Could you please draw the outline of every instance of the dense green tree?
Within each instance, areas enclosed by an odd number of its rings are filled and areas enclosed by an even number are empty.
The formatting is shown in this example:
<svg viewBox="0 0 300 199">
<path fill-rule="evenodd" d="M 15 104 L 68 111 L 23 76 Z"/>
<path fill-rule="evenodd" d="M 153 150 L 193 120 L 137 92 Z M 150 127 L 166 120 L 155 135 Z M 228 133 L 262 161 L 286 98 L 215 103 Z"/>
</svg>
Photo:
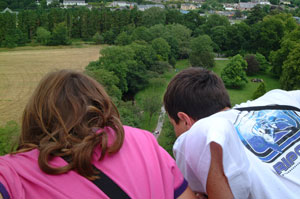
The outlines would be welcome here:
<svg viewBox="0 0 300 199">
<path fill-rule="evenodd" d="M 220 15 L 216 14 L 212 14 L 207 17 L 207 20 L 205 24 L 203 25 L 204 31 L 206 34 L 210 35 L 211 33 L 212 28 L 218 26 L 230 26 L 230 23 L 227 17 Z"/>
<path fill-rule="evenodd" d="M 128 85 L 128 91 L 125 93 L 127 98 L 132 100 L 137 92 L 143 89 L 148 85 L 148 81 L 146 67 L 143 65 L 139 65 L 137 61 L 138 60 L 133 60 L 129 63 L 128 68 L 128 72 L 126 78 Z"/>
<path fill-rule="evenodd" d="M 104 43 L 109 44 L 114 44 L 115 39 L 117 35 L 115 34 L 113 30 L 108 30 L 110 31 L 107 31 L 102 34 L 104 42 Z"/>
<path fill-rule="evenodd" d="M 283 14 L 279 14 L 272 16 L 270 15 L 266 16 L 260 24 L 260 32 L 258 40 L 259 44 L 260 44 L 258 50 L 263 55 L 268 57 L 271 50 L 275 51 L 279 49 L 280 47 L 280 42 L 284 35 L 289 33 L 293 31 L 297 26 L 295 21 L 292 17 L 292 16 L 287 14 L 281 13 Z"/>
<path fill-rule="evenodd" d="M 154 114 L 158 112 L 159 112 L 160 109 L 162 105 L 161 98 L 159 94 L 155 92 L 154 91 L 150 98 L 148 97 L 144 98 L 142 102 L 142 106 L 144 111 L 149 114 L 148 126 L 150 123 Z"/>
<path fill-rule="evenodd" d="M 9 48 L 13 48 L 17 46 L 16 41 L 13 35 L 11 35 L 7 34 L 6 36 L 5 34 L 4 40 L 2 42 L 2 46 L 5 47 Z"/>
<path fill-rule="evenodd" d="M 131 37 L 125 32 L 121 32 L 117 37 L 115 41 L 114 41 L 116 45 L 127 45 L 131 43 Z"/>
<path fill-rule="evenodd" d="M 21 46 L 25 45 L 28 41 L 26 34 L 22 32 L 19 28 L 15 29 L 12 33 L 12 36 L 13 34 L 17 45 L 20 46 Z"/>
<path fill-rule="evenodd" d="M 179 10 L 175 9 L 167 9 L 166 12 L 166 20 L 165 24 L 182 24 L 184 20 L 184 16 L 183 15 Z"/>
<path fill-rule="evenodd" d="M 144 40 L 144 41 L 148 42 L 152 40 L 152 36 L 148 29 L 149 28 L 143 27 L 145 26 L 141 26 L 136 28 L 133 30 L 132 36 L 131 34 L 132 41 L 140 40 Z"/>
<path fill-rule="evenodd" d="M 150 27 L 156 24 L 165 24 L 166 18 L 166 11 L 164 9 L 157 7 L 153 7 L 144 11 L 142 16 L 141 23 L 143 26 Z"/>
<path fill-rule="evenodd" d="M 156 53 L 158 58 L 158 60 L 163 61 L 168 61 L 168 59 L 170 52 L 171 52 L 170 47 L 168 43 L 165 39 L 161 38 L 156 38 L 158 39 L 154 39 L 151 44 L 152 46 L 152 47 Z"/>
<path fill-rule="evenodd" d="M 48 30 L 49 26 L 48 12 L 47 11 L 42 9 L 38 9 L 37 11 L 36 9 L 37 17 L 37 27 L 42 27 Z"/>
<path fill-rule="evenodd" d="M 49 41 L 51 37 L 51 33 L 49 31 L 42 27 L 39 27 L 37 30 L 36 34 L 36 38 L 38 42 L 44 45 L 48 44 Z"/>
<path fill-rule="evenodd" d="M 47 7 L 47 0 L 41 0 L 40 3 L 40 5 L 42 9 L 46 9 Z"/>
<path fill-rule="evenodd" d="M 282 74 L 280 78 L 280 80 L 281 88 L 287 90 L 293 90 L 300 89 L 300 44 L 298 43 L 295 47 L 289 54 L 287 60 L 285 60 L 282 69 Z"/>
<path fill-rule="evenodd" d="M 251 76 L 256 75 L 259 71 L 259 63 L 256 59 L 256 56 L 251 54 L 247 54 L 244 59 L 246 60 L 247 64 L 246 74 L 249 76 Z"/>
<path fill-rule="evenodd" d="M 286 35 L 282 40 L 280 45 L 280 49 L 279 49 L 276 51 L 272 51 L 269 58 L 271 62 L 272 66 L 272 71 L 275 75 L 279 77 L 282 73 L 282 67 L 284 62 L 287 58 L 290 52 L 295 48 L 298 43 L 300 43 L 300 29 L 298 26 L 298 28 Z"/>
<path fill-rule="evenodd" d="M 167 29 L 165 25 L 161 24 L 157 24 L 153 26 L 152 26 L 149 28 L 148 29 L 149 34 L 153 37 L 150 39 L 152 40 L 156 38 L 162 37 L 162 36 L 166 35 L 166 33 Z"/>
<path fill-rule="evenodd" d="M 211 34 L 210 36 L 213 42 L 216 44 L 217 48 L 218 49 L 215 49 L 216 52 L 221 53 L 225 51 L 226 51 L 226 40 L 227 42 L 229 38 L 227 38 L 227 28 L 224 26 L 216 26 L 211 29 Z"/>
<path fill-rule="evenodd" d="M 226 26 L 226 39 L 224 42 L 224 47 L 223 45 L 224 50 L 223 53 L 227 56 L 233 56 L 237 54 L 243 54 L 248 51 L 251 51 L 251 47 L 253 42 L 251 37 L 251 33 L 252 27 L 251 27 L 246 24 L 242 22 L 238 24 L 234 24 L 230 26 Z"/>
<path fill-rule="evenodd" d="M 0 10 L 3 10 L 8 7 L 8 3 L 5 1 L 0 1 Z"/>
<path fill-rule="evenodd" d="M 252 100 L 256 99 L 260 97 L 266 93 L 266 87 L 264 82 L 261 82 L 255 91 L 252 96 Z"/>
<path fill-rule="evenodd" d="M 32 9 L 36 9 L 38 6 L 36 0 L 1 0 L 0 3 L 0 10 L 7 8 L 7 7 L 14 10 Z"/>
<path fill-rule="evenodd" d="M 122 96 L 122 92 L 121 91 L 117 86 L 119 82 L 119 78 L 113 73 L 115 72 L 108 71 L 104 69 L 100 68 L 96 69 L 92 69 L 86 70 L 86 73 L 97 81 L 102 85 L 106 88 L 105 89 L 109 95 L 111 97 L 120 100 Z M 93 64 L 92 62 L 91 64 Z M 87 68 L 89 68 L 88 66 Z"/>
<path fill-rule="evenodd" d="M 131 48 L 124 46 L 126 47 L 118 46 L 112 46 L 102 49 L 100 53 L 102 55 L 99 59 L 99 67 L 107 70 L 108 71 L 112 71 L 119 79 L 118 88 L 124 93 L 128 91 L 128 83 L 126 79 L 126 78 L 128 71 L 129 66 L 134 60 L 134 52 Z"/>
<path fill-rule="evenodd" d="M 194 66 L 198 66 L 206 68 L 210 68 L 214 66 L 215 65 L 214 58 L 213 47 L 213 43 L 209 36 L 207 35 L 202 35 L 204 36 L 199 36 L 196 38 L 191 39 L 191 44 L 190 42 L 191 50 L 191 51 L 189 59 L 191 65 Z"/>
<path fill-rule="evenodd" d="M 67 29 L 65 25 L 65 23 L 59 23 L 55 28 L 52 33 L 50 40 L 48 43 L 50 45 L 69 45 L 70 43 L 69 37 L 68 36 Z"/>
<path fill-rule="evenodd" d="M 245 71 L 247 67 L 247 63 L 243 58 L 240 54 L 237 55 L 230 59 L 229 63 L 226 66 L 222 71 L 221 73 L 221 77 L 226 87 L 231 88 L 240 88 L 244 86 L 248 81 L 246 76 L 246 72 Z"/>
<path fill-rule="evenodd" d="M 189 44 L 191 36 L 192 31 L 186 27 L 180 24 L 173 24 L 171 25 L 167 25 L 166 28 L 164 35 L 162 37 L 167 41 L 171 48 L 171 53 L 170 57 L 179 58 L 187 58 L 190 51 Z"/>
<path fill-rule="evenodd" d="M 194 32 L 196 29 L 198 27 L 204 24 L 205 24 L 205 20 L 206 20 L 205 18 L 200 16 L 196 11 L 190 11 L 190 12 L 184 15 L 184 21 L 183 25 L 187 26 L 186 27 Z"/>
<path fill-rule="evenodd" d="M 100 32 L 96 32 L 92 39 L 94 39 L 92 40 L 96 43 L 94 44 L 103 44 L 104 42 L 104 37 L 103 36 L 98 33 Z"/>
<path fill-rule="evenodd" d="M 22 32 L 27 33 L 27 37 L 29 40 L 33 39 L 33 38 L 36 33 L 37 28 L 38 16 L 36 12 L 37 11 L 31 10 L 22 10 L 18 15 L 18 26 Z"/>
<path fill-rule="evenodd" d="M 248 25 L 251 25 L 256 23 L 260 21 L 262 21 L 262 19 L 268 14 L 266 13 L 265 13 L 263 9 L 260 5 L 257 5 L 253 8 L 252 8 L 245 21 Z"/>
<path fill-rule="evenodd" d="M 65 16 L 64 15 L 66 10 L 57 8 L 51 8 L 50 10 L 49 8 L 48 15 L 48 27 L 47 29 L 51 32 L 53 32 L 54 28 L 58 25 L 57 24 L 64 22 L 65 18 Z M 77 24 L 73 24 L 73 28 L 75 25 Z"/>
<path fill-rule="evenodd" d="M 265 57 L 266 56 L 261 55 L 263 54 L 257 53 L 256 53 L 255 57 L 259 64 L 259 70 L 262 71 L 268 71 L 270 67 L 270 65 L 267 61 Z"/>
<path fill-rule="evenodd" d="M 7 46 L 8 43 L 13 43 L 12 47 L 13 46 L 15 45 L 15 41 L 14 38 L 9 38 L 14 36 L 11 34 L 15 31 L 16 27 L 16 16 L 15 14 L 11 14 L 7 12 L 8 13 L 0 13 L 0 45 L 5 46 Z M 14 40 L 11 42 L 7 42 L 7 40 Z M 5 45 L 4 43 L 5 41 Z"/>
<path fill-rule="evenodd" d="M 150 44 L 139 42 L 140 43 L 134 42 L 129 46 L 134 52 L 134 60 L 136 60 L 138 64 L 138 65 L 143 67 L 147 70 L 150 70 L 157 60 L 156 52 L 155 51 Z"/>
</svg>

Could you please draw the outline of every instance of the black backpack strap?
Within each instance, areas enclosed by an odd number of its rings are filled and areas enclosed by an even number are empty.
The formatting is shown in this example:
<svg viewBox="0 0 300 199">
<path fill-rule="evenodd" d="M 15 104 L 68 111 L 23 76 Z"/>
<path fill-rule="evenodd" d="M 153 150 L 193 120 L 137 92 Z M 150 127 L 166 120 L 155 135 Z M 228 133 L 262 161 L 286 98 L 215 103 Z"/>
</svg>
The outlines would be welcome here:
<svg viewBox="0 0 300 199">
<path fill-rule="evenodd" d="M 97 168 L 94 166 L 93 165 L 93 169 L 97 171 L 98 175 L 97 173 L 98 178 L 94 180 L 90 181 L 92 182 L 111 199 L 128 199 L 130 198 L 115 182 L 105 174 Z"/>
<path fill-rule="evenodd" d="M 98 173 L 96 175 L 98 178 L 94 180 L 89 180 L 93 183 L 103 192 L 111 199 L 128 199 L 130 198 L 115 182 L 104 173 L 93 165 L 93 169 Z M 65 156 L 63 157 L 62 157 L 65 161 L 69 163 L 70 161 L 70 160 L 69 156 Z"/>
<path fill-rule="evenodd" d="M 240 111 L 250 111 L 267 110 L 289 110 L 296 111 L 300 112 L 300 109 L 296 107 L 287 105 L 275 105 L 258 106 L 245 107 L 237 108 L 233 108 Z"/>
</svg>

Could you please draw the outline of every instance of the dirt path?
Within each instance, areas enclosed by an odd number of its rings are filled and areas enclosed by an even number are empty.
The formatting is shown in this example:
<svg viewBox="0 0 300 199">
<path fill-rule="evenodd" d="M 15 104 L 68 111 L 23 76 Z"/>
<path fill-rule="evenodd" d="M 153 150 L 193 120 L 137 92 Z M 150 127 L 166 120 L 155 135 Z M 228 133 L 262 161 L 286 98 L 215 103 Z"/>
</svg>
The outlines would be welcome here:
<svg viewBox="0 0 300 199">
<path fill-rule="evenodd" d="M 77 48 L 49 49 L 12 51 L 6 52 L 0 52 L 0 125 L 4 124 L 8 121 L 13 120 L 20 122 L 22 112 L 29 97 L 30 96 L 40 80 L 46 73 L 59 69 L 75 69 L 73 70 L 83 71 L 90 61 L 98 60 L 101 46 L 87 46 L 89 47 Z"/>
<path fill-rule="evenodd" d="M 164 105 L 163 107 L 162 105 L 161 110 L 158 120 L 157 126 L 154 132 L 156 131 L 160 133 L 156 134 L 153 135 L 156 137 L 156 140 L 159 136 L 162 130 L 163 125 L 166 111 L 165 110 Z"/>
</svg>

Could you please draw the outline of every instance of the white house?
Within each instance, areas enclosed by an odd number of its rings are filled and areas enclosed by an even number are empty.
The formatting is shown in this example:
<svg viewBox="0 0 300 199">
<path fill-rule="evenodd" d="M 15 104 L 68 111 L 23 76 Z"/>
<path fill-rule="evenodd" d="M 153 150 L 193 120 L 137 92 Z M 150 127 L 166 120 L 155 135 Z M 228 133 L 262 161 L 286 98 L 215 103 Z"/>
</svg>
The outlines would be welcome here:
<svg viewBox="0 0 300 199">
<path fill-rule="evenodd" d="M 242 11 L 250 10 L 258 4 L 259 3 L 249 2 L 240 2 L 238 5 L 238 9 Z"/>
<path fill-rule="evenodd" d="M 132 8 L 138 4 L 136 3 L 130 2 L 118 1 L 113 1 L 110 5 L 111 7 L 115 7 L 126 8 L 124 7 Z"/>
<path fill-rule="evenodd" d="M 160 4 L 151 4 L 147 5 L 140 5 L 136 6 L 138 7 L 138 10 L 143 11 L 144 11 L 150 8 L 154 7 L 158 7 L 163 9 L 166 7 L 164 5 Z"/>
<path fill-rule="evenodd" d="M 263 5 L 270 5 L 272 4 L 268 1 L 259 1 L 258 4 Z"/>
<path fill-rule="evenodd" d="M 64 0 L 63 3 L 63 5 L 64 7 L 76 5 L 79 6 L 85 6 L 89 4 L 85 3 L 85 0 Z"/>
<path fill-rule="evenodd" d="M 197 8 L 196 5 L 192 4 L 181 4 L 181 10 L 195 10 Z"/>
</svg>

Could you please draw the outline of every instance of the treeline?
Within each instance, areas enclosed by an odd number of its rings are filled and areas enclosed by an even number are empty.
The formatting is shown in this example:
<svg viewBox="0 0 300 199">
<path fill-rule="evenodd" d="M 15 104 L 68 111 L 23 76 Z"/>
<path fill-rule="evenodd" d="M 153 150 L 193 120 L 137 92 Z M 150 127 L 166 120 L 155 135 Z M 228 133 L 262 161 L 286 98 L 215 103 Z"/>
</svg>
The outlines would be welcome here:
<svg viewBox="0 0 300 199">
<path fill-rule="evenodd" d="M 196 12 L 191 12 L 184 14 L 174 9 L 168 9 L 152 8 L 142 12 L 136 9 L 128 10 L 118 10 L 112 11 L 107 8 L 90 10 L 86 8 L 61 9 L 57 8 L 30 10 L 23 10 L 17 15 L 8 13 L 0 14 L 0 46 L 5 47 L 13 47 L 19 45 L 24 45 L 29 42 L 47 45 L 69 45 L 74 38 L 104 44 L 114 44 L 125 47 L 114 47 L 110 50 L 105 50 L 102 54 L 109 54 L 115 49 L 126 48 L 128 51 L 127 56 L 129 60 L 133 59 L 139 68 L 142 62 L 144 68 L 140 73 L 145 75 L 144 69 L 148 71 L 163 70 L 162 62 L 174 65 L 177 59 L 189 58 L 192 66 L 213 67 L 215 53 L 221 56 L 230 56 L 260 53 L 272 66 L 272 72 L 279 78 L 283 73 L 282 66 L 299 41 L 297 36 L 299 27 L 292 15 L 280 10 L 266 7 L 255 6 L 248 15 L 247 19 L 240 23 L 231 24 L 226 17 L 214 14 L 206 16 L 201 16 Z M 141 86 L 131 85 L 125 82 L 123 76 L 119 76 L 118 88 L 122 95 L 133 95 L 147 84 L 144 80 L 140 82 Z M 145 62 L 140 54 L 146 52 L 150 54 Z M 131 77 L 138 78 L 139 74 Z M 290 89 L 290 85 L 283 88 Z"/>
<path fill-rule="evenodd" d="M 33 9 L 37 9 L 41 7 L 43 8 L 52 7 L 59 7 L 59 3 L 63 3 L 63 0 L 53 0 L 53 2 L 51 5 L 47 5 L 47 0 L 7 0 L 0 0 L 0 12 L 2 9 L 9 8 L 14 10 Z M 106 2 L 106 0 L 85 0 L 86 3 L 93 2 Z M 112 0 L 107 0 L 110 1 Z"/>
</svg>

